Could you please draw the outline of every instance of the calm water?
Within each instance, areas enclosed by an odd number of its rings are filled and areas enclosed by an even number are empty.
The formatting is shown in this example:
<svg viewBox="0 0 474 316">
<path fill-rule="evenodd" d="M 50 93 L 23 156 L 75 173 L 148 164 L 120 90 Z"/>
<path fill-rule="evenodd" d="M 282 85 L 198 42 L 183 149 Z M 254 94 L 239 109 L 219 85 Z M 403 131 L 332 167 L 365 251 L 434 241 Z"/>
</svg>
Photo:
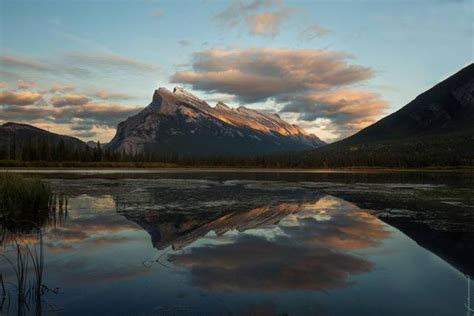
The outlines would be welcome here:
<svg viewBox="0 0 474 316">
<path fill-rule="evenodd" d="M 67 212 L 63 211 L 42 227 L 44 256 L 43 284 L 53 290 L 43 295 L 41 306 L 42 314 L 79 315 L 405 315 L 467 315 L 468 275 L 474 276 L 474 190 L 472 174 L 346 174 L 205 172 L 153 173 L 113 172 L 97 173 L 91 171 L 69 174 L 49 173 L 47 177 L 55 191 L 68 197 Z M 0 269 L 10 294 L 3 302 L 2 314 L 17 314 L 14 271 L 5 257 L 15 259 L 14 240 L 31 245 L 38 244 L 38 236 L 27 231 L 12 233 L 16 227 L 9 227 L 2 238 Z M 35 314 L 34 302 L 19 308 L 26 314 Z M 471 301 L 474 308 L 474 285 L 471 285 Z"/>
</svg>

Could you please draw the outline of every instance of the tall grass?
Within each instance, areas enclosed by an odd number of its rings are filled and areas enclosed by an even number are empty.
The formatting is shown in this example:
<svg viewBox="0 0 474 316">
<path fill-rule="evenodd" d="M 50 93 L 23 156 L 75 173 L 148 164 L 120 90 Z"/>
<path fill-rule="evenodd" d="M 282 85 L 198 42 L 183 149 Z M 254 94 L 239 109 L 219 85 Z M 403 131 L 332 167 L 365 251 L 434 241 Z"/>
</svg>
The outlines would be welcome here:
<svg viewBox="0 0 474 316">
<path fill-rule="evenodd" d="M 41 219 L 50 212 L 51 204 L 55 199 L 50 186 L 38 178 L 26 178 L 18 174 L 4 173 L 0 175 L 0 218 L 2 221 L 17 220 L 29 220 L 41 225 Z"/>
</svg>

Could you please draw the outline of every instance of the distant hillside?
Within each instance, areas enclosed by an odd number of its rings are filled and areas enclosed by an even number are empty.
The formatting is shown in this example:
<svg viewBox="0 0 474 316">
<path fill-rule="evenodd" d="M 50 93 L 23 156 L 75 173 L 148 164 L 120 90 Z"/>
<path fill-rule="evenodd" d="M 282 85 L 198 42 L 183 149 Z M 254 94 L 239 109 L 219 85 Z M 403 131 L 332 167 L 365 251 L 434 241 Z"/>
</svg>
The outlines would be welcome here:
<svg viewBox="0 0 474 316">
<path fill-rule="evenodd" d="M 471 64 L 417 97 L 398 111 L 386 117 L 348 138 L 333 144 L 312 151 L 302 157 L 302 164 L 306 166 L 328 167 L 374 166 L 397 167 L 416 167 L 470 165 L 474 165 L 474 64 Z"/>
<path fill-rule="evenodd" d="M 0 126 L 0 159 L 11 160 L 49 160 L 53 159 L 60 160 L 65 159 L 74 152 L 84 151 L 87 146 L 84 142 L 74 137 L 62 135 L 50 132 L 30 125 L 8 122 Z"/>
<path fill-rule="evenodd" d="M 177 87 L 172 92 L 164 88 L 156 89 L 151 103 L 139 113 L 120 123 L 115 136 L 108 145 L 111 149 L 129 154 L 156 153 L 166 156 L 170 154 L 176 154 L 188 156 L 210 156 L 214 155 L 237 156 L 248 156 L 269 153 L 312 149 L 325 144 L 317 136 L 307 133 L 299 127 L 288 123 L 281 119 L 278 115 L 250 109 L 242 106 L 236 109 L 231 108 L 220 102 L 214 107 L 181 88 Z"/>
<path fill-rule="evenodd" d="M 17 142 L 19 144 L 36 140 L 41 140 L 56 145 L 62 140 L 66 146 L 78 149 L 83 148 L 87 145 L 84 142 L 77 138 L 69 136 L 54 133 L 26 124 L 22 124 L 18 123 L 8 122 L 0 126 L 0 146 L 5 146 L 9 143 Z"/>
</svg>

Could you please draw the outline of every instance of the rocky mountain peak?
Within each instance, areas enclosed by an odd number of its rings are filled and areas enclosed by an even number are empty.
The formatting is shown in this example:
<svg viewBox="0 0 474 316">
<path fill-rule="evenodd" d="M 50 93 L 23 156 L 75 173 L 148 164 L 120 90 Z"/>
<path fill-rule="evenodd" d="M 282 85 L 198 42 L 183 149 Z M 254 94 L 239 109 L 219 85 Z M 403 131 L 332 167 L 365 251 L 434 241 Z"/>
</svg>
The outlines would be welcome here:
<svg viewBox="0 0 474 316">
<path fill-rule="evenodd" d="M 111 148 L 131 152 L 140 152 L 144 150 L 151 150 L 163 153 L 171 152 L 176 153 L 205 155 L 210 154 L 257 154 L 281 151 L 301 150 L 314 148 L 325 144 L 314 135 L 310 135 L 286 122 L 277 115 L 240 106 L 238 109 L 232 109 L 222 102 L 218 102 L 215 107 L 211 107 L 208 103 L 180 87 L 175 87 L 172 92 L 164 87 L 155 90 L 152 101 L 143 111 L 119 124 L 116 135 L 110 144 Z"/>
<path fill-rule="evenodd" d="M 217 101 L 217 105 L 216 103 L 215 109 L 222 110 L 231 110 L 231 108 L 221 101 L 219 101 L 218 103 Z"/>
</svg>

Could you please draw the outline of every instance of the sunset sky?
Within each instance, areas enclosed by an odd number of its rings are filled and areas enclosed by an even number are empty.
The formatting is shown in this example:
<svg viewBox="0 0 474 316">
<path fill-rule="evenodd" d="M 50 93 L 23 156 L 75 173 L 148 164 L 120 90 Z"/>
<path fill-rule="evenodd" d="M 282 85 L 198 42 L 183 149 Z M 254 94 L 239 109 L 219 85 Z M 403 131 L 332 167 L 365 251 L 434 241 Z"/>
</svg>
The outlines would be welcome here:
<svg viewBox="0 0 474 316">
<path fill-rule="evenodd" d="M 155 88 L 182 86 L 208 101 L 213 107 L 219 99 L 234 107 L 240 105 L 277 112 L 286 120 L 296 123 L 327 141 L 332 141 L 349 135 L 403 106 L 417 95 L 474 60 L 473 0 L 407 0 L 403 1 L 381 0 L 292 1 L 274 0 L 220 1 L 203 0 L 187 1 L 148 1 L 76 0 L 44 1 L 0 0 L 0 123 L 11 121 L 22 122 L 88 140 L 110 141 L 118 123 L 148 104 Z"/>
</svg>

